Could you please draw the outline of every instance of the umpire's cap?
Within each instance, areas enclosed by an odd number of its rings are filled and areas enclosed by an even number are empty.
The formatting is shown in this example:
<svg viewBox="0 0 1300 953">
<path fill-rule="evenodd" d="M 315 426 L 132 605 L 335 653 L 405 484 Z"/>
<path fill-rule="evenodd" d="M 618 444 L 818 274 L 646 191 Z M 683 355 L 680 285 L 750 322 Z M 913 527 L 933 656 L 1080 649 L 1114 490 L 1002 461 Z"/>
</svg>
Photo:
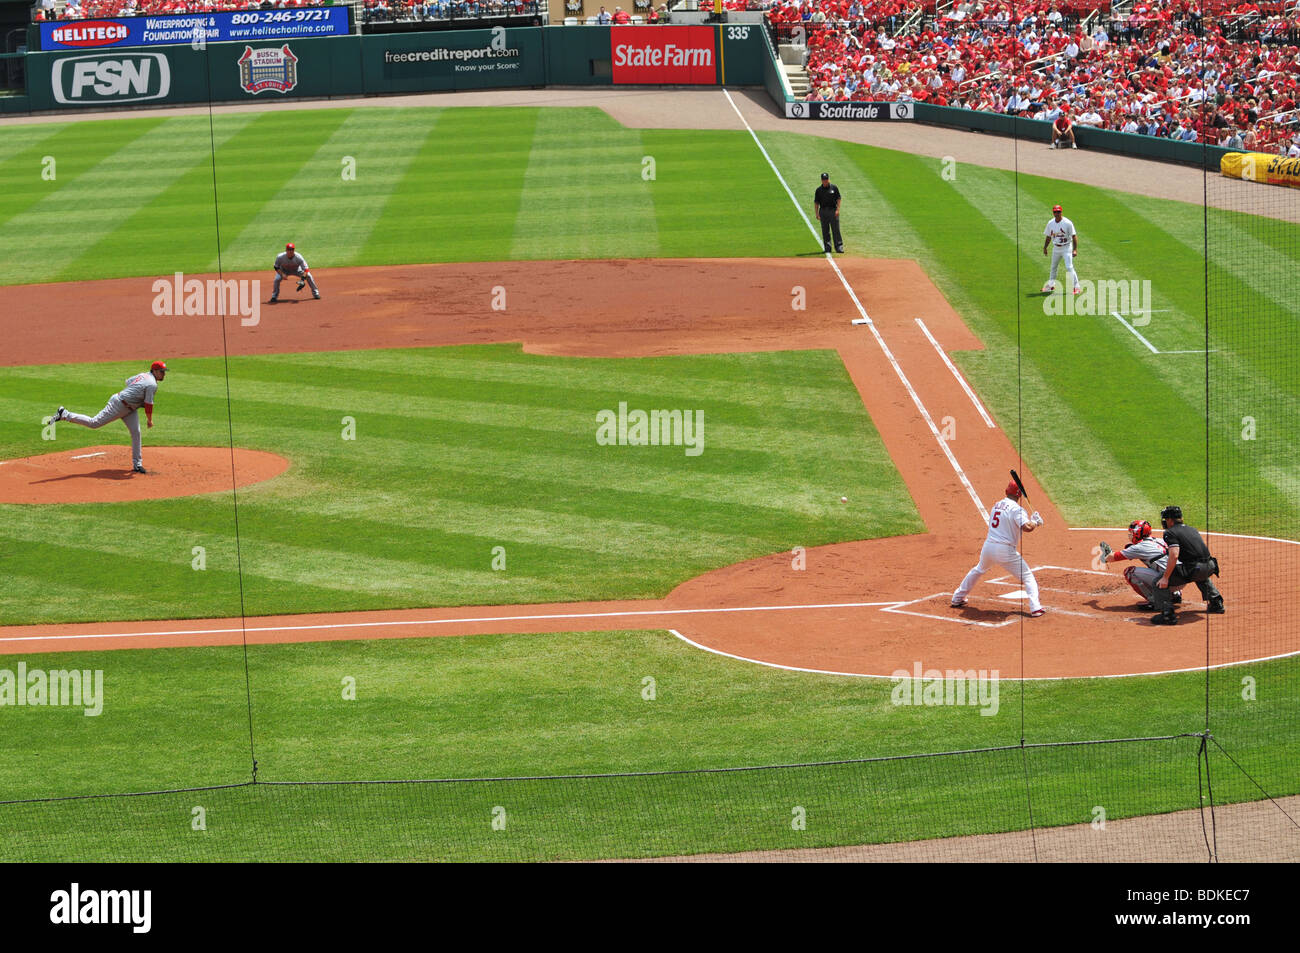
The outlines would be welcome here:
<svg viewBox="0 0 1300 953">
<path fill-rule="evenodd" d="M 1180 505 L 1167 505 L 1161 512 L 1161 517 L 1162 521 L 1169 519 L 1180 520 L 1184 517 Z"/>
<path fill-rule="evenodd" d="M 821 179 L 824 181 L 829 180 L 829 173 L 825 172 L 824 171 L 821 175 Z"/>
</svg>

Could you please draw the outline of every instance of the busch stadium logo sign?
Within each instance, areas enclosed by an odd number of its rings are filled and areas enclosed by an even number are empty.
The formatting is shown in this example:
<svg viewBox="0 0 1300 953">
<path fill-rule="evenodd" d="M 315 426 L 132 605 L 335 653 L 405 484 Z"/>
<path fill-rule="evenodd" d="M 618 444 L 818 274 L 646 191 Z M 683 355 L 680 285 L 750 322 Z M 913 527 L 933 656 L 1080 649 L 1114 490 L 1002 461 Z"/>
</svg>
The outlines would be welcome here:
<svg viewBox="0 0 1300 953">
<path fill-rule="evenodd" d="M 810 102 L 790 102 L 786 104 L 786 117 L 793 119 L 827 119 L 870 121 L 909 120 L 914 119 L 914 104 L 910 102 L 882 103 L 856 102 L 835 102 L 814 101 Z"/>
<path fill-rule="evenodd" d="M 267 90 L 285 93 L 294 89 L 297 84 L 297 59 L 287 44 L 279 48 L 264 48 L 255 50 L 247 45 L 237 64 L 239 71 L 241 87 L 247 92 L 254 95 Z"/>
<path fill-rule="evenodd" d="M 165 98 L 170 91 L 170 69 L 168 59 L 161 53 L 110 53 L 106 52 L 56 59 L 51 68 L 51 87 L 56 103 L 71 105 L 91 105 L 135 102 Z"/>
</svg>

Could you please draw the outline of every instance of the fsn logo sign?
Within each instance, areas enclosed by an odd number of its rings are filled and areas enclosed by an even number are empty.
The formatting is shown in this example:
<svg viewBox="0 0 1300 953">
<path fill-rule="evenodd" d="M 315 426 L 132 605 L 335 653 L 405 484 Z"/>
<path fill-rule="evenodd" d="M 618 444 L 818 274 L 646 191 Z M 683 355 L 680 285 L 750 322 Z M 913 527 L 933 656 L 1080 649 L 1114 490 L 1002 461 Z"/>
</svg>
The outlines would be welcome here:
<svg viewBox="0 0 1300 953">
<path fill-rule="evenodd" d="M 55 101 L 67 105 L 135 102 L 165 98 L 170 90 L 170 64 L 162 53 L 108 55 L 94 54 L 58 59 L 52 66 L 51 82 Z"/>
</svg>

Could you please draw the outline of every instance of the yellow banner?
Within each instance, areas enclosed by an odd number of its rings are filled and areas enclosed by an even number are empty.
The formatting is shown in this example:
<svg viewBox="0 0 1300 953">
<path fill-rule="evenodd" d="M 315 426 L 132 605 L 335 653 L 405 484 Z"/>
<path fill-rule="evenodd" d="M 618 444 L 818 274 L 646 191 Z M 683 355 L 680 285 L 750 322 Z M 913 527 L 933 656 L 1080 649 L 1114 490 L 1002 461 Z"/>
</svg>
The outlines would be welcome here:
<svg viewBox="0 0 1300 953">
<path fill-rule="evenodd" d="M 1220 159 L 1220 172 L 1226 176 L 1269 184 L 1300 188 L 1300 159 L 1260 153 L 1227 153 Z"/>
</svg>

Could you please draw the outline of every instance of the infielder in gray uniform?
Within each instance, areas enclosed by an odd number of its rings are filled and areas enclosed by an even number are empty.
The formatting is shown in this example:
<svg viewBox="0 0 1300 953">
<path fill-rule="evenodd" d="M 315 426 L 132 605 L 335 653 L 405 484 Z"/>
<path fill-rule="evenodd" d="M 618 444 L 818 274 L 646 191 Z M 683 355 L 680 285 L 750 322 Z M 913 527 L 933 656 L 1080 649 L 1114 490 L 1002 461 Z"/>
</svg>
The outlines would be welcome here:
<svg viewBox="0 0 1300 953">
<path fill-rule="evenodd" d="M 280 284 L 283 277 L 291 276 L 299 278 L 296 290 L 301 291 L 305 283 L 310 285 L 314 299 L 320 299 L 320 293 L 304 258 L 296 253 L 295 245 L 291 242 L 286 244 L 285 251 L 279 254 L 274 261 L 274 271 L 273 292 L 270 300 L 273 304 L 278 301 Z"/>
<path fill-rule="evenodd" d="M 93 418 L 67 411 L 62 405 L 49 422 L 67 421 L 79 424 L 91 429 L 98 429 L 120 418 L 129 430 L 132 440 L 133 472 L 143 474 L 147 472 L 142 464 L 142 438 L 138 420 L 138 410 L 144 408 L 148 427 L 153 428 L 152 417 L 155 395 L 159 382 L 165 379 L 166 364 L 155 360 L 148 371 L 128 378 L 124 389 L 110 398 L 104 408 Z"/>
<path fill-rule="evenodd" d="M 1151 537 L 1152 527 L 1146 520 L 1135 520 L 1129 524 L 1129 545 L 1114 553 L 1106 542 L 1101 543 L 1103 564 L 1132 560 L 1144 564 L 1126 567 L 1123 572 L 1124 579 L 1145 602 L 1140 608 L 1150 611 L 1156 610 L 1155 588 L 1157 583 L 1164 575 L 1168 557 L 1168 546 L 1162 541 Z M 1181 602 L 1181 594 L 1177 594 L 1177 602 Z"/>
</svg>

